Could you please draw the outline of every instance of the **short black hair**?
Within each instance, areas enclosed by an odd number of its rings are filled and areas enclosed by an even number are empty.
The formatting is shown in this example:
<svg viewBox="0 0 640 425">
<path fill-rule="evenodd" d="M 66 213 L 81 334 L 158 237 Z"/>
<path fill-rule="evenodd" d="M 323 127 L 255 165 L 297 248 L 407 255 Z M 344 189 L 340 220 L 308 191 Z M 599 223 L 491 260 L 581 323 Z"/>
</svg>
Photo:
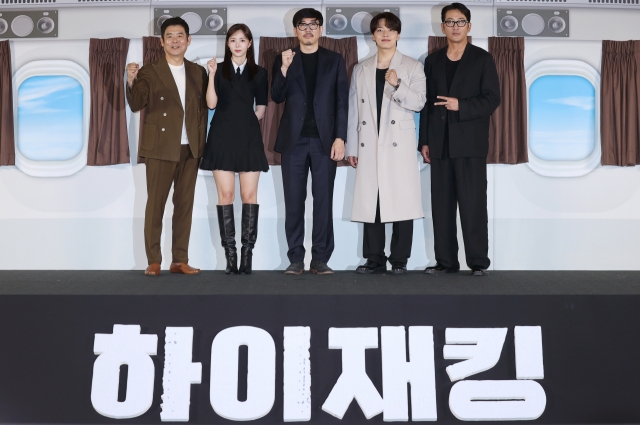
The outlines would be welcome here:
<svg viewBox="0 0 640 425">
<path fill-rule="evenodd" d="M 170 26 L 181 26 L 184 28 L 187 38 L 189 35 L 189 27 L 186 21 L 180 17 L 172 17 L 167 19 L 162 23 L 161 28 L 162 39 L 164 40 L 165 33 L 167 28 Z"/>
<path fill-rule="evenodd" d="M 441 21 L 443 22 L 445 21 L 445 17 L 447 12 L 453 10 L 457 10 L 463 14 L 468 22 L 472 21 L 471 20 L 471 13 L 470 11 L 464 4 L 455 2 L 444 7 L 441 12 Z"/>
<path fill-rule="evenodd" d="M 294 25 L 292 26 L 297 27 L 299 23 L 301 23 L 304 18 L 310 18 L 314 19 L 318 22 L 320 26 L 323 26 L 323 16 L 321 12 L 312 8 L 304 8 L 297 11 L 294 15 L 292 20 Z"/>
<path fill-rule="evenodd" d="M 391 30 L 397 31 L 399 35 L 401 32 L 401 21 L 398 16 L 390 12 L 383 12 L 376 15 L 370 22 L 370 31 L 372 34 L 380 27 L 379 22 L 383 19 L 385 22 L 385 27 Z"/>
</svg>

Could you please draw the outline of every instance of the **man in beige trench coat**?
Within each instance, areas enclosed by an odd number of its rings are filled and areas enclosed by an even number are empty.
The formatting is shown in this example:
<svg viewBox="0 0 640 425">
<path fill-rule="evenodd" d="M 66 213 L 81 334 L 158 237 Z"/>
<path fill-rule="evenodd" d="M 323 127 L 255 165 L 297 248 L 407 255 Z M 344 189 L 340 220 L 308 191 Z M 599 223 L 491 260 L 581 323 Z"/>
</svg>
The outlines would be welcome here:
<svg viewBox="0 0 640 425">
<path fill-rule="evenodd" d="M 411 250 L 414 219 L 423 218 L 419 169 L 415 150 L 417 145 L 415 120 L 415 112 L 421 111 L 426 101 L 426 79 L 421 63 L 397 51 L 396 46 L 402 26 L 399 18 L 388 12 L 377 15 L 371 22 L 372 36 L 378 47 L 377 54 L 354 67 L 350 89 L 347 143 L 347 156 L 350 164 L 357 169 L 351 221 L 364 222 L 363 255 L 368 261 L 356 270 L 360 273 L 376 273 L 386 271 L 387 259 L 391 264 L 393 274 L 403 274 L 407 272 L 406 266 Z M 394 223 L 390 257 L 384 255 L 385 238 L 384 231 L 385 223 Z"/>
</svg>

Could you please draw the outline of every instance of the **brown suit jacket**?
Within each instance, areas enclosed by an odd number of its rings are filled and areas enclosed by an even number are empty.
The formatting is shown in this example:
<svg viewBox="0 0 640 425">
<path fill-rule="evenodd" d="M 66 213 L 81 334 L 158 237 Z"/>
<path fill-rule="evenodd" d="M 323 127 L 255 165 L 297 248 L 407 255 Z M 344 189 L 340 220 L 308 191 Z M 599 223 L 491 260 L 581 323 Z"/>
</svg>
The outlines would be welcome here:
<svg viewBox="0 0 640 425">
<path fill-rule="evenodd" d="M 208 81 L 205 69 L 201 66 L 184 59 L 186 79 L 185 112 L 183 110 L 177 86 L 165 57 L 162 57 L 158 62 L 146 65 L 141 68 L 131 88 L 127 84 L 126 94 L 130 109 L 135 112 L 147 106 L 147 112 L 144 124 L 143 136 L 138 151 L 139 156 L 178 162 L 180 158 L 180 144 L 183 121 L 186 112 L 186 131 L 193 157 L 198 158 L 202 156 L 206 138 L 206 130 L 208 111 L 205 98 Z"/>
</svg>

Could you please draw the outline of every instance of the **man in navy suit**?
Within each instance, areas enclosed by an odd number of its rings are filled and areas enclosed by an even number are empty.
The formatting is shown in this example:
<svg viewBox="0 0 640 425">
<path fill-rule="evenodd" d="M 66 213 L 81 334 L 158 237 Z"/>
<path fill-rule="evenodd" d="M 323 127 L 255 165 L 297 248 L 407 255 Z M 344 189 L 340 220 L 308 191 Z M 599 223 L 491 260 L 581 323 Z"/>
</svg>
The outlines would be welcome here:
<svg viewBox="0 0 640 425">
<path fill-rule="evenodd" d="M 341 55 L 319 46 L 319 39 L 322 33 L 323 17 L 319 11 L 309 8 L 298 10 L 293 18 L 293 30 L 300 43 L 300 47 L 285 51 L 275 59 L 271 95 L 274 102 L 279 103 L 286 101 L 277 136 L 275 151 L 282 154 L 282 169 L 286 216 L 285 229 L 289 249 L 288 256 L 291 263 L 284 273 L 299 275 L 304 271 L 304 223 L 307 177 L 310 169 L 312 177 L 313 217 L 311 273 L 334 274 L 328 263 L 334 248 L 332 205 L 334 184 L 337 162 L 344 159 L 348 112 L 348 83 L 345 61 Z"/>
</svg>

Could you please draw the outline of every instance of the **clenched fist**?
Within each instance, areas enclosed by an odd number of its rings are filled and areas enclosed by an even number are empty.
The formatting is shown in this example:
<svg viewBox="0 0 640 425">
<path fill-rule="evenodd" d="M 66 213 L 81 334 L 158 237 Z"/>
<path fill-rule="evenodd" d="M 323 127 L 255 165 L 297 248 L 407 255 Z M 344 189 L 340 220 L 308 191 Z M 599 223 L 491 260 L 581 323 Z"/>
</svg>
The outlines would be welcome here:
<svg viewBox="0 0 640 425">
<path fill-rule="evenodd" d="M 207 62 L 207 66 L 209 73 L 210 76 L 215 75 L 215 73 L 217 69 L 217 62 L 215 57 L 213 58 Z"/>
<path fill-rule="evenodd" d="M 394 87 L 397 86 L 398 82 L 398 78 L 395 70 L 393 69 L 389 69 L 385 74 L 385 79 L 390 85 Z"/>
<path fill-rule="evenodd" d="M 282 65 L 281 70 L 284 76 L 286 76 L 286 73 L 288 69 L 292 62 L 294 55 L 295 57 L 295 52 L 294 52 L 290 49 L 287 50 L 282 52 Z"/>
<path fill-rule="evenodd" d="M 130 88 L 132 85 L 133 81 L 137 78 L 137 74 L 140 68 L 138 64 L 134 62 L 132 63 L 127 64 L 126 68 L 127 74 L 127 82 Z"/>
</svg>

